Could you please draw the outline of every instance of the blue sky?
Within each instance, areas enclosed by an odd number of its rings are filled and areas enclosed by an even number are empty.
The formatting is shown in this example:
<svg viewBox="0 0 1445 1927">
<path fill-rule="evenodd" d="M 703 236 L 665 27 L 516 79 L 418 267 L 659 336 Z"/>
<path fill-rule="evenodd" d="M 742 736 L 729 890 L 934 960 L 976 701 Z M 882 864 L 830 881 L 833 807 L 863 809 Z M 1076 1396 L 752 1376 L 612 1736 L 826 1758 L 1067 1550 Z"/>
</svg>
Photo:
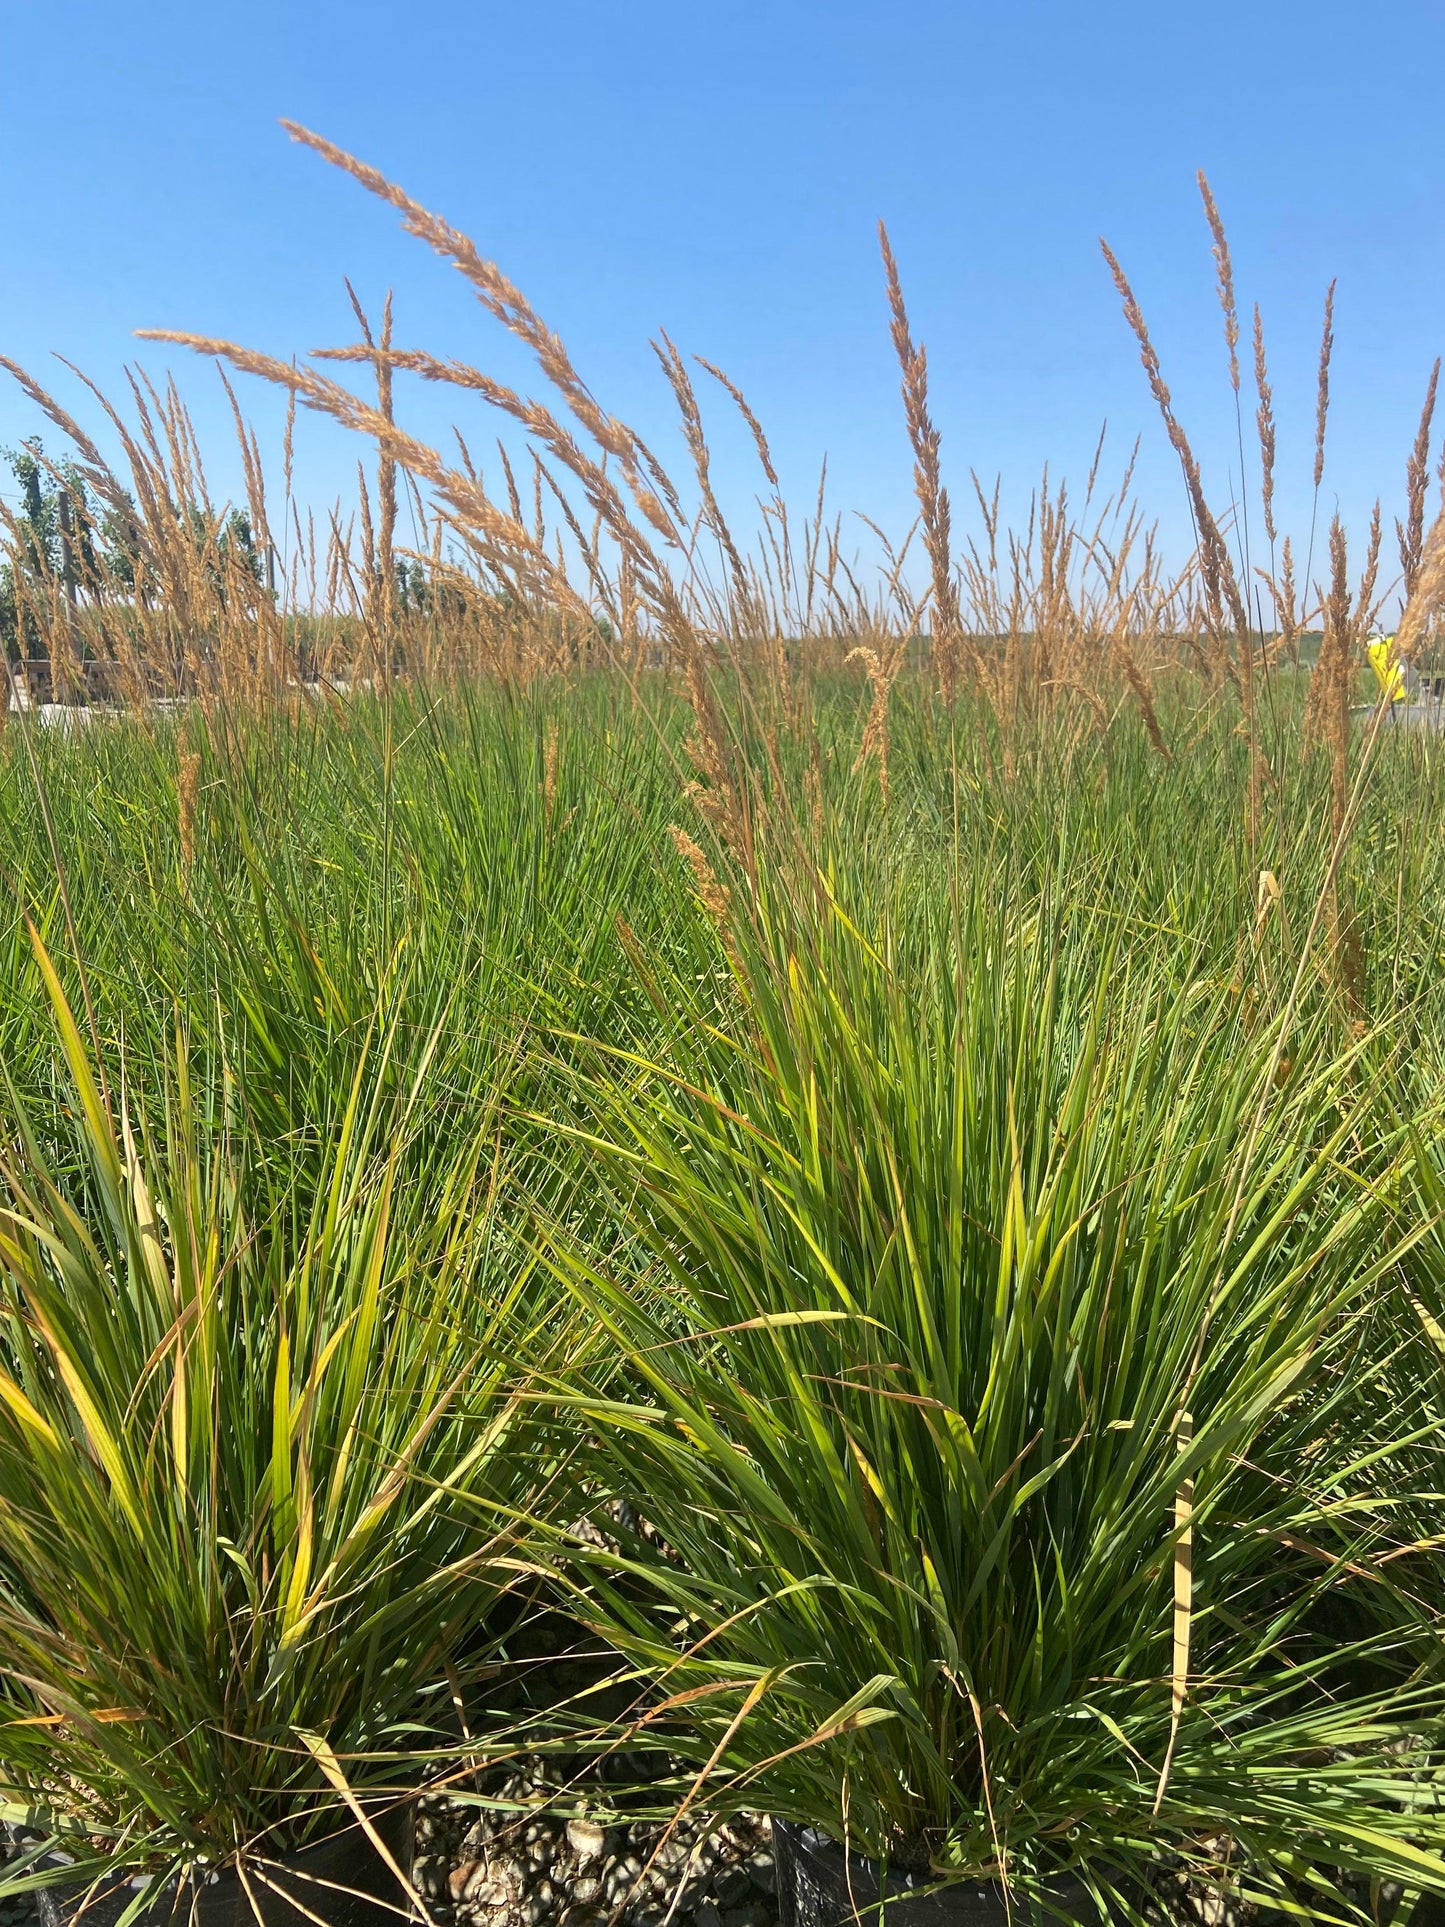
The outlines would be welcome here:
<svg viewBox="0 0 1445 1927">
<path fill-rule="evenodd" d="M 216 378 L 205 366 L 131 340 L 134 327 L 184 326 L 282 353 L 353 338 L 342 274 L 373 304 L 394 284 L 400 337 L 531 383 L 524 361 L 447 268 L 399 232 L 394 214 L 285 138 L 276 118 L 293 116 L 362 154 L 477 239 L 559 329 L 602 402 L 661 443 L 672 433 L 668 398 L 646 343 L 657 328 L 729 368 L 765 422 L 792 493 L 808 495 L 827 452 L 833 502 L 901 527 L 911 515 L 909 470 L 873 226 L 888 220 L 917 335 L 927 343 L 946 467 L 965 523 L 969 467 L 1003 478 L 1017 512 L 1044 462 L 1082 482 L 1103 418 L 1119 462 L 1142 432 L 1141 491 L 1176 548 L 1186 527 L 1180 487 L 1097 247 L 1106 233 L 1130 270 L 1215 496 L 1226 500 L 1238 465 L 1211 262 L 1193 174 L 1208 171 L 1228 224 L 1242 300 L 1263 305 L 1280 419 L 1280 488 L 1286 525 L 1307 524 L 1315 362 L 1324 285 L 1340 278 L 1327 499 L 1361 527 L 1377 493 L 1394 512 L 1429 366 L 1445 342 L 1445 159 L 1431 121 L 1445 33 L 1439 5 L 1224 0 L 1212 10 L 1126 3 L 760 0 L 703 6 L 644 0 L 495 4 L 251 0 L 247 6 L 0 0 L 0 348 L 76 399 L 76 386 L 48 357 L 63 353 L 113 390 L 130 357 L 156 371 L 173 362 L 208 441 L 218 491 L 239 488 Z M 318 423 L 300 438 L 297 477 L 318 503 L 348 487 L 357 450 Z M 717 471 L 735 500 L 757 485 L 745 437 L 718 412 Z M 0 389 L 0 444 L 35 427 L 16 395 Z M 426 432 L 441 432 L 438 398 L 403 391 L 402 410 Z M 279 408 L 257 389 L 248 396 L 270 450 L 279 449 Z M 489 426 L 475 413 L 460 418 L 479 448 Z"/>
</svg>

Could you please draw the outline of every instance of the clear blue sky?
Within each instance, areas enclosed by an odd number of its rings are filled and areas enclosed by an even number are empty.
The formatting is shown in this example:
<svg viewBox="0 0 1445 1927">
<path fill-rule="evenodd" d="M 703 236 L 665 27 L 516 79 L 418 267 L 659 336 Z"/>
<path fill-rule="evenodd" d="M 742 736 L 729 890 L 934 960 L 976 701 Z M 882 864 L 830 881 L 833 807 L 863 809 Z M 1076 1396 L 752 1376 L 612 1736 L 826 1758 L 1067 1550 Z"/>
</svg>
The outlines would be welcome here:
<svg viewBox="0 0 1445 1927">
<path fill-rule="evenodd" d="M 558 328 L 604 405 L 664 439 L 669 403 L 645 343 L 658 326 L 730 369 L 765 420 L 793 492 L 806 494 L 827 451 L 835 501 L 900 525 L 911 513 L 908 466 L 873 228 L 885 216 L 902 265 L 915 331 L 929 346 L 936 411 L 961 520 L 972 465 L 1023 500 L 1044 460 L 1081 482 L 1103 417 L 1118 455 L 1143 431 L 1142 487 L 1173 540 L 1185 529 L 1180 489 L 1096 243 L 1106 233 L 1129 267 L 1216 495 L 1227 497 L 1234 439 L 1211 266 L 1193 175 L 1205 167 L 1226 214 L 1242 299 L 1263 303 L 1280 414 L 1281 487 L 1288 519 L 1305 521 L 1316 349 L 1324 284 L 1340 276 L 1328 493 L 1359 526 L 1378 492 L 1394 512 L 1428 366 L 1445 343 L 1445 161 L 1435 120 L 1445 23 L 1438 1 L 1226 0 L 1211 10 L 1113 0 L 676 2 L 304 0 L 210 7 L 170 0 L 0 0 L 0 349 L 42 373 L 57 350 L 113 388 L 128 357 L 160 370 L 172 359 L 215 449 L 210 467 L 221 492 L 238 487 L 212 373 L 129 338 L 142 325 L 190 327 L 284 353 L 353 337 L 342 274 L 371 302 L 396 285 L 399 336 L 522 379 L 525 365 L 448 269 L 399 232 L 392 213 L 284 137 L 276 117 L 296 117 L 371 160 L 479 240 Z M 345 489 L 355 452 L 318 424 L 302 439 L 298 474 L 314 499 Z M 718 415 L 719 470 L 730 493 L 754 488 L 744 439 Z M 0 390 L 0 444 L 35 426 L 13 393 Z M 257 417 L 276 448 L 278 410 L 257 394 Z M 436 401 L 418 396 L 412 419 L 437 430 Z"/>
</svg>

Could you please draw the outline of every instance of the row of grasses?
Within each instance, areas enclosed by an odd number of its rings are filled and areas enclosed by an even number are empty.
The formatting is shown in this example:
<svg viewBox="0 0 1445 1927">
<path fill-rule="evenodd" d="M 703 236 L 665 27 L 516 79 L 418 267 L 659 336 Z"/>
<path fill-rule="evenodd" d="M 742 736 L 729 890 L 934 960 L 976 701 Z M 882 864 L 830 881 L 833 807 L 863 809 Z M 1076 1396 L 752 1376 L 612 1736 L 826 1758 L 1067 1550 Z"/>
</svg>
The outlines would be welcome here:
<svg viewBox="0 0 1445 1927">
<path fill-rule="evenodd" d="M 1005 781 L 979 718 L 907 689 L 886 805 L 874 763 L 856 764 L 867 693 L 823 682 L 788 729 L 725 702 L 739 818 L 710 826 L 685 781 L 686 701 L 604 677 L 100 723 L 74 742 L 16 723 L 4 738 L 4 844 L 14 898 L 1 985 L 8 1091 L 0 1446 L 0 1759 L 8 1812 L 89 1865 L 235 1859 L 260 1870 L 347 1796 L 515 1752 L 660 1754 L 663 1801 L 771 1810 L 947 1874 L 1006 1875 L 1024 1902 L 1064 1867 L 1133 1897 L 1165 1867 L 1324 1913 L 1369 1903 L 1372 1882 L 1441 1889 L 1440 1399 L 1445 1321 L 1438 935 L 1445 862 L 1425 828 L 1441 776 L 1429 737 L 1383 744 L 1349 852 L 1361 977 L 1347 995 L 1315 911 L 1327 874 L 1328 769 L 1298 757 L 1272 806 L 1286 853 L 1262 892 L 1245 841 L 1249 764 L 1227 719 L 1205 719 L 1166 783 L 1137 714 L 1090 738 L 1041 731 Z M 518 1631 L 539 1617 L 594 1655 L 595 1685 L 549 1701 Z"/>
</svg>

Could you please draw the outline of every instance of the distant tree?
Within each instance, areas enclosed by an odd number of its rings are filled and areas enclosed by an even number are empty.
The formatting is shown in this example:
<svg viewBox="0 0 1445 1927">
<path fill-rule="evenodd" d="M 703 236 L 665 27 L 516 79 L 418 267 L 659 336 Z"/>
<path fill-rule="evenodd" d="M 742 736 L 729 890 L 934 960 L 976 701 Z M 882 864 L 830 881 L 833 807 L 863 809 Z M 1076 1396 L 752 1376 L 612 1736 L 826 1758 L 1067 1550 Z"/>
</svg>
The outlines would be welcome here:
<svg viewBox="0 0 1445 1927">
<path fill-rule="evenodd" d="M 48 487 L 38 439 L 2 453 L 19 489 L 19 501 L 9 513 L 9 553 L 0 568 L 0 636 L 9 655 L 18 656 L 28 653 L 25 583 L 51 579 L 59 572 L 58 494 L 52 483 Z"/>
<path fill-rule="evenodd" d="M 397 608 L 403 615 L 414 614 L 425 615 L 430 611 L 432 604 L 431 590 L 424 567 L 420 562 L 399 558 L 394 563 Z"/>
<path fill-rule="evenodd" d="M 256 546 L 252 522 L 248 513 L 233 508 L 225 518 L 218 540 L 218 549 L 223 558 L 236 554 L 245 571 L 259 587 L 263 580 L 263 567 L 261 555 Z"/>
<path fill-rule="evenodd" d="M 20 614 L 12 564 L 0 562 L 0 646 L 8 657 L 16 657 L 19 653 Z"/>
<path fill-rule="evenodd" d="M 140 532 L 133 499 L 128 492 L 123 492 L 124 508 L 108 507 L 101 516 L 99 530 L 104 568 L 113 583 L 127 591 L 135 589 L 136 569 L 140 554 Z"/>
<path fill-rule="evenodd" d="M 16 542 L 15 565 L 29 574 L 57 573 L 59 564 L 58 525 L 58 492 L 43 462 L 43 450 L 39 438 L 22 443 L 21 448 L 2 451 L 19 489 L 19 506 L 14 518 Z"/>
<path fill-rule="evenodd" d="M 67 595 L 95 595 L 108 580 L 128 588 L 133 584 L 138 546 L 133 515 L 121 514 L 114 506 L 102 509 L 73 461 L 48 462 L 40 438 L 30 438 L 18 448 L 0 452 L 18 487 L 18 500 L 9 511 L 9 553 L 0 564 L 0 641 L 13 656 L 40 650 L 40 638 L 27 633 L 27 588 L 58 583 Z"/>
<path fill-rule="evenodd" d="M 186 504 L 185 516 L 206 577 L 219 603 L 225 607 L 236 568 L 259 588 L 264 579 L 262 558 L 257 549 L 250 515 L 239 509 L 230 509 L 217 526 L 197 503 Z"/>
</svg>

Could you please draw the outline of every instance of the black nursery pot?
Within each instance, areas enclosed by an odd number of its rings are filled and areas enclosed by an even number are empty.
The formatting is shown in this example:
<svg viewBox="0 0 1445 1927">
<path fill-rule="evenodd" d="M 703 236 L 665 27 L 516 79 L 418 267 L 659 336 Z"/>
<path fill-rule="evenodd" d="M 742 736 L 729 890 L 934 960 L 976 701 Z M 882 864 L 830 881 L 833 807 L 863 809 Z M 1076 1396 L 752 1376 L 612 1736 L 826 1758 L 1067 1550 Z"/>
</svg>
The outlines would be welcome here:
<svg viewBox="0 0 1445 1927">
<path fill-rule="evenodd" d="M 780 1927 L 945 1927 L 1010 1927 L 1030 1917 L 1015 1900 L 1011 1916 L 998 1882 L 958 1882 L 939 1888 L 932 1877 L 879 1868 L 879 1864 L 844 1850 L 836 1841 L 813 1829 L 774 1820 L 773 1834 Z M 1059 1927 L 1070 1921 L 1097 1927 L 1101 1917 L 1097 1904 L 1082 1883 L 1065 1877 L 1051 1895 L 1053 1910 L 1039 1916 L 1045 1927 Z"/>
<path fill-rule="evenodd" d="M 133 1927 L 316 1927 L 317 1919 L 332 1927 L 404 1927 L 411 1900 L 358 1823 L 264 1865 L 266 1884 L 249 1869 L 246 1884 L 232 1867 L 210 1877 L 167 1882 L 136 1918 Z M 41 1927 L 113 1927 L 136 1898 L 138 1884 L 118 1874 L 101 1880 L 95 1888 L 59 1885 L 37 1890 L 34 1896 Z M 410 1873 L 414 1819 L 409 1801 L 377 1814 L 371 1824 L 400 1868 Z"/>
</svg>

